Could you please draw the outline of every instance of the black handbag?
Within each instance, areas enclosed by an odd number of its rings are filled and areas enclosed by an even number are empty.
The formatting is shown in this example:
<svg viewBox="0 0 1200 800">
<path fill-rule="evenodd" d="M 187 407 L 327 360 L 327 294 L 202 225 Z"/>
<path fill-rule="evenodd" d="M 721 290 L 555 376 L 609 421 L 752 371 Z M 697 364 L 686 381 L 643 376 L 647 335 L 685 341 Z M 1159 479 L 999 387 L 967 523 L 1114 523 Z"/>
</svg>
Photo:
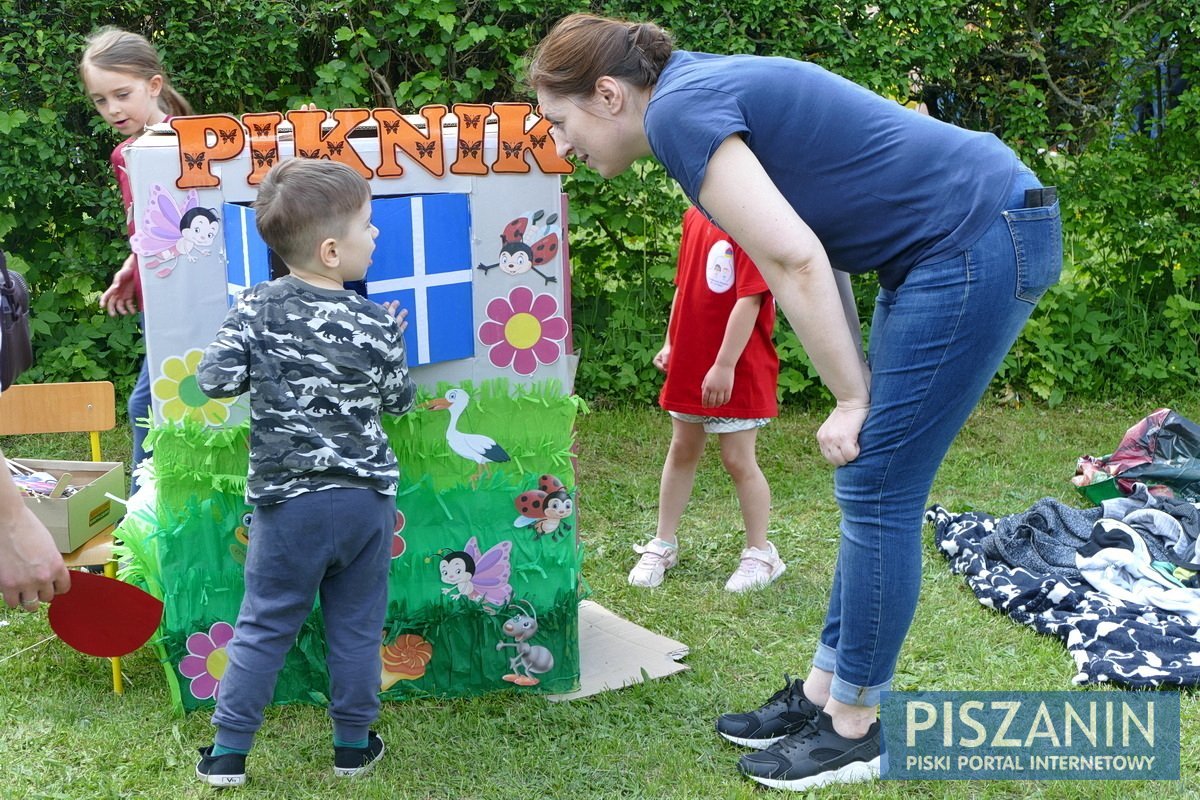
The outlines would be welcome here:
<svg viewBox="0 0 1200 800">
<path fill-rule="evenodd" d="M 22 274 L 8 270 L 6 256 L 0 250 L 0 321 L 0 390 L 7 389 L 33 362 L 29 320 L 29 297 L 28 286 Z"/>
</svg>

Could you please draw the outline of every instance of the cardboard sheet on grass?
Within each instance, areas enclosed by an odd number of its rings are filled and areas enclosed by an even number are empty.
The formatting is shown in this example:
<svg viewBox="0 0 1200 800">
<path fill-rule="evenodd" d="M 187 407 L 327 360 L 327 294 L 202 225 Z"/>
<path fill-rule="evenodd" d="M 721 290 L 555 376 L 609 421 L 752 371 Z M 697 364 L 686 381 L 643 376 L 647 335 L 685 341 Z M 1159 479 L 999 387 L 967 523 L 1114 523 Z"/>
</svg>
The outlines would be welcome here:
<svg viewBox="0 0 1200 800">
<path fill-rule="evenodd" d="M 688 669 L 687 665 L 679 662 L 691 651 L 687 645 L 655 633 L 617 615 L 595 602 L 585 599 L 579 606 L 580 687 L 577 691 L 547 696 L 550 701 L 571 700 L 589 696 L 608 690 L 618 689 L 651 679 L 660 678 Z"/>
<path fill-rule="evenodd" d="M 240 288 L 270 279 L 278 266 L 255 230 L 252 203 L 270 166 L 290 158 L 329 158 L 347 163 L 369 181 L 378 236 L 372 266 L 359 290 L 378 302 L 397 300 L 409 313 L 405 342 L 419 401 L 411 413 L 382 421 L 401 466 L 387 618 L 381 639 L 383 697 L 468 696 L 499 690 L 553 694 L 574 691 L 581 680 L 578 617 L 582 553 L 575 516 L 574 420 L 584 405 L 575 395 L 565 196 L 560 177 L 572 167 L 555 153 L 546 121 L 533 116 L 529 104 L 426 106 L 418 116 L 358 109 L 175 118 L 132 143 L 126 150 L 139 233 L 131 241 L 142 279 L 155 428 L 150 434 L 155 481 L 153 502 L 134 502 L 122 528 L 126 579 L 141 584 L 165 603 L 164 621 L 155 641 L 179 710 L 213 706 L 244 589 L 242 571 L 253 515 L 243 498 L 248 458 L 247 399 L 212 400 L 198 391 L 194 370 Z M 322 612 L 317 603 L 285 660 L 273 701 L 324 703 L 328 692 Z M 466 444 L 487 439 L 478 457 Z"/>
</svg>

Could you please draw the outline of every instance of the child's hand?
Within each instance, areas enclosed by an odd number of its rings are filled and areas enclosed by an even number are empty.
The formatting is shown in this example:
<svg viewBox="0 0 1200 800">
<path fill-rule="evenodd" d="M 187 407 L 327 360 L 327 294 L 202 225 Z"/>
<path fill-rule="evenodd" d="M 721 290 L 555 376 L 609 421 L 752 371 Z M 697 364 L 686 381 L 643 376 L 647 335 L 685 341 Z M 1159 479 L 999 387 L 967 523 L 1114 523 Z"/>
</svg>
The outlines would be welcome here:
<svg viewBox="0 0 1200 800">
<path fill-rule="evenodd" d="M 398 300 L 392 300 L 382 304 L 387 313 L 396 319 L 401 333 L 405 332 L 408 326 L 407 320 L 408 308 L 402 308 Z"/>
<path fill-rule="evenodd" d="M 130 253 L 120 269 L 114 276 L 109 288 L 102 295 L 98 304 L 112 316 L 133 314 L 138 312 L 136 293 L 137 263 L 135 254 Z"/>
<path fill-rule="evenodd" d="M 702 405 L 706 407 L 716 407 L 728 403 L 731 398 L 734 384 L 734 368 L 714 364 L 707 373 L 702 383 Z"/>
<path fill-rule="evenodd" d="M 653 357 L 652 361 L 653 365 L 663 373 L 667 373 L 670 353 L 670 343 L 664 345 L 662 349 Z"/>
</svg>

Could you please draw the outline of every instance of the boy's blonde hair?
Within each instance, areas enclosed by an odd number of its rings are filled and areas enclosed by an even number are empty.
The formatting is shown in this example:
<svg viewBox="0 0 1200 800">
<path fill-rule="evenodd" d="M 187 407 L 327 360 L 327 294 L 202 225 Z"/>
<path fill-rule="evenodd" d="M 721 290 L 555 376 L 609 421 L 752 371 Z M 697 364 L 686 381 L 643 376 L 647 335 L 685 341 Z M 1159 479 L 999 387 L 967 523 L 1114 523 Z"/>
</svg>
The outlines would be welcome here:
<svg viewBox="0 0 1200 800">
<path fill-rule="evenodd" d="M 308 263 L 316 257 L 320 243 L 326 239 L 343 237 L 353 219 L 371 199 L 368 182 L 352 168 L 338 161 L 292 158 L 281 162 L 270 170 L 259 187 L 257 198 L 253 203 L 257 228 L 265 243 L 289 265 Z"/>
<path fill-rule="evenodd" d="M 164 113 L 173 116 L 186 116 L 194 114 L 192 107 L 171 84 L 155 48 L 144 36 L 110 26 L 105 26 L 94 31 L 87 37 L 79 68 L 81 79 L 85 67 L 90 66 L 106 71 L 124 74 L 148 81 L 157 75 L 162 77 L 163 85 L 157 103 Z"/>
</svg>

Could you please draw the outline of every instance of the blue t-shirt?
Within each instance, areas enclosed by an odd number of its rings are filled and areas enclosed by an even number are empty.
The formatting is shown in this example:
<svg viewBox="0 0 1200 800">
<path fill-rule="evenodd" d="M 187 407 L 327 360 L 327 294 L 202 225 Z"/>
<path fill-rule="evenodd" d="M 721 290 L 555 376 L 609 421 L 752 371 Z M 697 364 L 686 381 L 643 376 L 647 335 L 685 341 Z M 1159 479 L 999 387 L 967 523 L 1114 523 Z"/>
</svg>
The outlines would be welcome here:
<svg viewBox="0 0 1200 800">
<path fill-rule="evenodd" d="M 882 287 L 895 289 L 915 264 L 947 258 L 972 245 L 1002 210 L 1020 161 L 995 135 L 965 130 L 910 110 L 811 63 L 776 57 L 726 56 L 677 51 L 672 54 L 651 95 L 645 116 L 645 128 L 653 153 L 696 205 L 709 159 L 726 137 L 740 134 L 778 188 L 822 242 L 834 267 L 849 273 L 877 272 Z"/>
</svg>

